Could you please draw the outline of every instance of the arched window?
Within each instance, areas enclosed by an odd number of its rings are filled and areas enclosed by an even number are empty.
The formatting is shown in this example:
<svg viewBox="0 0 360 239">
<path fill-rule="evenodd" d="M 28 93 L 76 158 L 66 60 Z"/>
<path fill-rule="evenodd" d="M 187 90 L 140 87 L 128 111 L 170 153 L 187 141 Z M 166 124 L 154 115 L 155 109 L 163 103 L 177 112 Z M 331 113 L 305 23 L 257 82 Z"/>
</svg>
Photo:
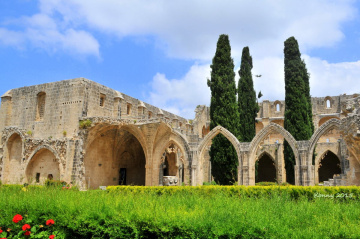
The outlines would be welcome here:
<svg viewBox="0 0 360 239">
<path fill-rule="evenodd" d="M 275 101 L 274 104 L 275 104 L 275 108 L 276 112 L 280 112 L 281 110 L 281 105 L 280 101 Z"/>
<path fill-rule="evenodd" d="M 325 97 L 324 101 L 325 99 L 325 108 L 331 108 L 332 106 L 332 101 L 331 97 L 327 96 L 328 97 Z"/>
<path fill-rule="evenodd" d="M 36 121 L 42 121 L 44 116 L 45 110 L 45 105 L 46 93 L 44 92 L 39 92 L 37 96 L 37 102 Z"/>
</svg>

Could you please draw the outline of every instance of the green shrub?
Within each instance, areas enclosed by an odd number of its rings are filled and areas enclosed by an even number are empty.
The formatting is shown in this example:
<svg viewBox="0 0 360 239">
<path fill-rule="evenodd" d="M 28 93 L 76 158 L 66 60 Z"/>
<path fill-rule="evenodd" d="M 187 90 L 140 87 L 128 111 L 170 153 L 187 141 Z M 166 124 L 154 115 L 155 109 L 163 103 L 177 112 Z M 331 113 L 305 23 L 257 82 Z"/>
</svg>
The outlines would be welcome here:
<svg viewBox="0 0 360 239">
<path fill-rule="evenodd" d="M 272 186 L 279 185 L 275 182 L 260 182 L 256 183 L 256 186 Z"/>
<path fill-rule="evenodd" d="M 91 126 L 92 125 L 92 121 L 89 119 L 85 119 L 87 120 L 80 120 L 79 122 L 79 126 L 81 129 L 85 129 Z"/>
<path fill-rule="evenodd" d="M 210 181 L 212 182 L 203 182 L 203 185 L 206 186 L 212 185 L 216 185 L 218 184 L 214 181 Z"/>
<path fill-rule="evenodd" d="M 59 188 L 66 187 L 67 185 L 67 183 L 65 181 L 61 180 L 54 180 L 46 179 L 45 183 L 43 184 L 47 187 L 52 187 Z"/>
</svg>

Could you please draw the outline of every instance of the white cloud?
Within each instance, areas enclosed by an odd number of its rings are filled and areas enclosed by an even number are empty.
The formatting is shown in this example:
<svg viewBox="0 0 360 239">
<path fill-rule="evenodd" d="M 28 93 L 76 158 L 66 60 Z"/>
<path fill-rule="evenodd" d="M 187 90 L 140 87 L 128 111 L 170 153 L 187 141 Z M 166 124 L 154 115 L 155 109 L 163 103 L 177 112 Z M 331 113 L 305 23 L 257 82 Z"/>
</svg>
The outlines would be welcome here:
<svg viewBox="0 0 360 239">
<path fill-rule="evenodd" d="M 347 94 L 352 94 L 360 92 L 360 87 L 358 83 L 360 72 L 360 61 L 354 62 L 330 63 L 324 60 L 318 59 L 320 58 L 315 58 L 304 55 L 304 57 L 308 70 L 310 74 L 310 81 L 311 95 L 315 97 L 334 96 L 346 93 Z"/>
<path fill-rule="evenodd" d="M 155 75 L 151 83 L 151 91 L 148 100 L 148 102 L 152 104 L 176 114 L 189 118 L 193 118 L 195 107 L 200 104 L 204 104 L 208 105 L 210 101 L 210 91 L 207 85 L 207 79 L 210 78 L 210 69 L 209 65 L 201 65 L 195 64 L 190 69 L 185 76 L 180 79 L 167 79 L 164 74 L 158 73 Z"/>
<path fill-rule="evenodd" d="M 113 0 L 90 0 L 86 1 L 76 0 L 61 1 L 55 0 L 49 1 L 41 0 L 42 10 L 51 13 L 57 11 L 61 13 L 66 22 L 73 24 L 85 23 L 89 28 L 122 36 L 152 35 L 158 37 L 161 45 L 169 56 L 178 58 L 210 60 L 215 50 L 215 43 L 219 35 L 224 33 L 229 35 L 233 48 L 234 59 L 239 59 L 242 48 L 247 45 L 252 46 L 255 55 L 274 54 L 281 55 L 284 40 L 293 35 L 299 40 L 304 50 L 316 47 L 332 46 L 341 40 L 344 36 L 341 30 L 341 24 L 355 17 L 356 11 L 352 6 L 353 1 L 329 1 L 325 0 L 313 1 L 309 0 L 303 1 L 273 0 L 257 1 L 248 0 L 238 1 L 227 0 L 221 1 L 205 1 L 200 0 L 186 1 L 176 1 L 156 0 L 152 1 L 134 0 L 125 0 L 121 1 Z"/>
<path fill-rule="evenodd" d="M 99 57 L 99 48 L 100 46 L 97 40 L 89 33 L 83 30 L 78 30 L 68 27 L 62 29 L 61 22 L 58 22 L 50 16 L 42 13 L 29 16 L 25 16 L 5 22 L 5 25 L 15 25 L 23 29 L 21 30 L 10 30 L 6 28 L 0 28 L 0 43 L 5 45 L 14 46 L 23 49 L 28 45 L 32 47 L 40 48 L 52 53 L 59 51 L 64 51 L 70 54 L 77 55 L 94 55 Z"/>
</svg>

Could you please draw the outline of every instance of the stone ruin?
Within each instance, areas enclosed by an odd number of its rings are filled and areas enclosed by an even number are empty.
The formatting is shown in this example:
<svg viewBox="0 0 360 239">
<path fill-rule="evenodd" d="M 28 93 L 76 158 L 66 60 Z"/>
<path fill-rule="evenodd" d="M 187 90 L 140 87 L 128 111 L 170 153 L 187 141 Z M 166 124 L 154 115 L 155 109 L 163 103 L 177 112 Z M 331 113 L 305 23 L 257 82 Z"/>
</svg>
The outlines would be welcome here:
<svg viewBox="0 0 360 239">
<path fill-rule="evenodd" d="M 232 144 L 236 150 L 239 164 L 237 181 L 239 185 L 253 185 L 257 182 L 266 181 L 281 183 L 286 182 L 286 173 L 284 167 L 283 144 L 285 139 L 293 150 L 296 159 L 295 172 L 295 185 L 360 185 L 360 139 L 359 96 L 355 94 L 312 98 L 313 116 L 315 132 L 309 141 L 296 141 L 292 135 L 284 129 L 284 101 L 271 101 L 265 100 L 259 104 L 260 108 L 257 118 L 255 138 L 250 143 L 239 142 L 235 136 L 220 125 L 210 131 L 209 107 L 197 105 L 195 120 L 188 120 L 176 115 L 84 78 L 62 81 L 14 89 L 7 92 L 1 97 L 0 120 L 0 180 L 7 184 L 31 183 L 42 184 L 47 179 L 63 180 L 78 185 L 81 189 L 97 188 L 110 185 L 199 185 L 212 181 L 209 151 L 212 139 L 219 134 L 224 135 Z M 255 164 L 258 168 L 258 175 L 255 177 Z"/>
</svg>

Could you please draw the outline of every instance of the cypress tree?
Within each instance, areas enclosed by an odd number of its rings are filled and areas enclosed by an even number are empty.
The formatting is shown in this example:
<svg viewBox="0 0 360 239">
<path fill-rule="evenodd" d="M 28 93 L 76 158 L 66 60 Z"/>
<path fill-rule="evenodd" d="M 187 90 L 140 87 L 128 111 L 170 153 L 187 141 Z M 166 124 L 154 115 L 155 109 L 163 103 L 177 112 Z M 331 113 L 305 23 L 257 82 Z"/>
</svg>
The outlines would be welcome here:
<svg viewBox="0 0 360 239">
<path fill-rule="evenodd" d="M 307 140 L 311 138 L 314 128 L 312 121 L 311 100 L 310 94 L 309 77 L 305 63 L 301 58 L 301 54 L 299 50 L 298 41 L 293 37 L 289 37 L 284 43 L 284 56 L 285 88 L 285 107 L 284 128 L 297 140 Z M 295 158 L 292 149 L 286 140 L 284 143 L 284 150 L 285 166 L 287 178 L 287 182 L 294 184 L 295 180 L 294 173 Z"/>
<path fill-rule="evenodd" d="M 239 129 L 240 133 L 239 137 L 242 141 L 246 142 L 250 142 L 254 137 L 256 133 L 255 128 L 255 122 L 257 114 L 259 107 L 256 98 L 256 93 L 253 86 L 253 82 L 251 70 L 253 67 L 252 61 L 252 57 L 250 56 L 249 47 L 244 47 L 242 53 L 241 63 L 239 73 L 240 78 L 238 84 L 238 95 L 239 117 Z"/>
<path fill-rule="evenodd" d="M 211 79 L 207 81 L 211 91 L 210 116 L 210 130 L 219 125 L 220 125 L 226 128 L 236 136 L 238 135 L 238 108 L 236 100 L 236 91 L 234 67 L 233 59 L 231 57 L 231 49 L 229 40 L 227 35 L 220 35 L 217 43 L 217 47 L 215 55 L 212 61 L 211 70 Z M 210 154 L 212 166 L 212 174 L 218 184 L 226 185 L 234 183 L 237 179 L 237 171 L 238 161 L 236 152 L 230 141 L 220 134 L 213 139 L 210 151 Z"/>
</svg>

